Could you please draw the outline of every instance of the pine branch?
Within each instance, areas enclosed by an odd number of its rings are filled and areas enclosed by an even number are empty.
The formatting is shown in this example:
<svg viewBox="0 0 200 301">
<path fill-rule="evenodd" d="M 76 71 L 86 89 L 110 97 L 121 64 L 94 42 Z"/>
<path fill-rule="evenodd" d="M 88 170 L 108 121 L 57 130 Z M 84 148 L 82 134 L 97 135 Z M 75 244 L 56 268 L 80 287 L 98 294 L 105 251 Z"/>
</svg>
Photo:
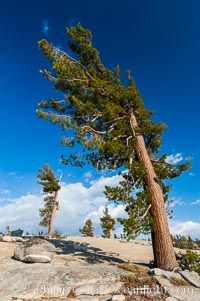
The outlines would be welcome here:
<svg viewBox="0 0 200 301">
<path fill-rule="evenodd" d="M 72 57 L 66 53 L 59 49 L 55 47 L 53 48 L 57 51 L 56 52 L 62 53 L 62 55 L 67 57 L 72 63 L 75 63 L 81 66 L 84 70 L 86 74 L 86 76 L 87 74 L 89 78 L 90 76 L 90 79 L 94 80 L 95 82 L 95 80 L 90 74 L 87 70 L 85 66 L 80 63 L 81 62 L 77 60 Z"/>
</svg>

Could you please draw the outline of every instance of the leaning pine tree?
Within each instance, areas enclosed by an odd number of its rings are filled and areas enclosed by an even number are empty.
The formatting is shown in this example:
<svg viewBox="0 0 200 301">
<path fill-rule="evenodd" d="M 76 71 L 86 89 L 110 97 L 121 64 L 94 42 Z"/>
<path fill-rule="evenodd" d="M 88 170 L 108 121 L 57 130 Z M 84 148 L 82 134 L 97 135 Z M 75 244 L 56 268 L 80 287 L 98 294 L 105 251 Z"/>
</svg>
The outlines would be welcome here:
<svg viewBox="0 0 200 301">
<path fill-rule="evenodd" d="M 70 38 L 68 43 L 71 51 L 74 53 L 74 57 L 50 44 L 44 39 L 39 42 L 39 46 L 52 64 L 52 71 L 45 70 L 41 71 L 48 80 L 53 82 L 54 89 L 62 91 L 64 95 L 62 100 L 53 98 L 48 101 L 41 101 L 37 113 L 39 117 L 59 124 L 63 130 L 69 130 L 69 135 L 62 138 L 62 143 L 68 146 L 73 146 L 75 142 L 81 144 L 83 148 L 81 154 L 75 152 L 67 158 L 63 157 L 63 162 L 81 166 L 86 162 L 99 169 L 106 169 L 117 170 L 123 168 L 132 172 L 133 178 L 135 169 L 139 168 L 138 179 L 144 178 L 145 188 L 149 195 L 150 209 L 154 227 L 153 233 L 154 237 L 153 251 L 157 266 L 165 270 L 172 270 L 176 265 L 176 260 L 168 225 L 163 189 L 157 174 L 155 166 L 152 160 L 161 144 L 160 136 L 166 127 L 163 123 L 156 123 L 150 119 L 153 113 L 145 108 L 144 103 L 129 72 L 127 72 L 128 86 L 124 85 L 120 78 L 120 70 L 118 65 L 113 71 L 105 68 L 100 59 L 98 51 L 92 45 L 92 34 L 79 23 L 77 26 L 68 28 L 67 32 Z"/>
<path fill-rule="evenodd" d="M 59 180 L 55 177 L 53 172 L 48 164 L 46 164 L 41 168 L 39 170 L 40 173 L 36 176 L 41 180 L 37 182 L 43 186 L 43 192 L 45 193 L 44 202 L 44 207 L 39 209 L 40 215 L 42 219 L 39 224 L 42 226 L 48 227 L 48 232 L 46 237 L 51 238 L 53 233 L 53 226 L 56 212 L 58 209 L 58 192 L 60 189 Z"/>
</svg>

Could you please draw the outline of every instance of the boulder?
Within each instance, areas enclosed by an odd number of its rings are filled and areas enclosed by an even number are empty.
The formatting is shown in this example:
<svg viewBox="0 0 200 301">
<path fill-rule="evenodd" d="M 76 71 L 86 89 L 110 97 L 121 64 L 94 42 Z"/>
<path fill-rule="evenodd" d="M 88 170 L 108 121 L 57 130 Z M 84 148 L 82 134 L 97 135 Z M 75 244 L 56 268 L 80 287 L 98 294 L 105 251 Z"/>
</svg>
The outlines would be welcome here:
<svg viewBox="0 0 200 301">
<path fill-rule="evenodd" d="M 1 238 L 3 242 L 12 242 L 13 241 L 13 237 L 12 237 L 8 235 L 4 235 L 6 236 L 2 236 L 2 238 Z"/>
<path fill-rule="evenodd" d="M 14 237 L 6 235 L 4 236 L 2 236 L 1 239 L 3 242 L 22 242 L 25 240 L 21 237 Z"/>
<path fill-rule="evenodd" d="M 36 262 L 42 263 L 46 263 L 51 262 L 55 254 L 55 250 L 56 250 L 55 246 L 49 242 L 43 239 L 37 238 L 33 238 L 23 243 L 14 250 L 14 255 L 16 259 L 24 262 L 31 263 L 38 263 Z"/>
<path fill-rule="evenodd" d="M 14 236 L 21 237 L 23 233 L 23 230 L 21 229 L 16 229 L 18 230 L 11 231 L 11 236 Z"/>
<path fill-rule="evenodd" d="M 185 280 L 186 279 L 189 282 L 194 286 L 198 288 L 200 288 L 200 276 L 194 271 L 188 272 L 190 271 L 184 270 L 186 271 L 182 271 L 181 274 Z"/>
</svg>

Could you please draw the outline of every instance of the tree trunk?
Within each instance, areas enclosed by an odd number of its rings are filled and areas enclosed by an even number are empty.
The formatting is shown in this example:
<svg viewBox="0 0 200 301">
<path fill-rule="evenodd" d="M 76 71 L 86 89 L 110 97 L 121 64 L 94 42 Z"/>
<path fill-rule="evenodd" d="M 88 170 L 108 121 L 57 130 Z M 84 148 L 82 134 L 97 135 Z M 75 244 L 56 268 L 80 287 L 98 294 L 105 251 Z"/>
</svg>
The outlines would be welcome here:
<svg viewBox="0 0 200 301">
<path fill-rule="evenodd" d="M 58 206 L 58 191 L 55 192 L 55 197 L 54 199 L 52 211 L 49 224 L 48 234 L 47 234 L 49 239 L 53 238 L 52 237 L 53 231 L 53 227 L 55 216 Z"/>
<path fill-rule="evenodd" d="M 109 237 L 107 238 L 111 239 L 112 237 L 112 229 L 109 229 Z"/>
<path fill-rule="evenodd" d="M 167 216 L 164 201 L 163 192 L 158 180 L 145 145 L 143 135 L 139 134 L 135 136 L 137 141 L 136 152 L 139 159 L 142 163 L 145 170 L 148 188 L 151 194 L 152 199 L 151 202 L 151 211 L 153 219 L 155 223 L 155 228 L 153 236 L 154 241 L 153 250 L 154 254 L 154 258 L 158 267 L 165 270 L 173 270 L 176 266 L 176 259 L 171 237 L 170 235 Z M 136 130 L 138 126 L 137 121 L 135 115 L 131 112 L 130 122 L 134 135 Z"/>
<path fill-rule="evenodd" d="M 154 261 L 154 267 L 158 267 L 157 260 L 155 256 L 156 254 L 156 247 L 155 238 L 155 234 L 154 230 L 151 230 L 151 236 L 152 246 L 154 258 L 153 263 Z"/>
</svg>

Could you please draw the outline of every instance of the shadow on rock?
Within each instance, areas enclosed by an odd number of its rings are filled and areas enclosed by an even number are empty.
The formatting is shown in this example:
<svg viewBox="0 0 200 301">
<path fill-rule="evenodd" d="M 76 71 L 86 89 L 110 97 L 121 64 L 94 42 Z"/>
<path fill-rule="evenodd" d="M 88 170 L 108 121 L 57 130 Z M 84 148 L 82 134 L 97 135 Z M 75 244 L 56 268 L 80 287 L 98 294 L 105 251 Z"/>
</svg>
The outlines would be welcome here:
<svg viewBox="0 0 200 301">
<path fill-rule="evenodd" d="M 125 261 L 121 259 L 116 257 L 116 253 L 110 253 L 106 252 L 99 248 L 92 247 L 89 243 L 83 243 L 71 241 L 49 240 L 51 239 L 47 240 L 52 243 L 56 248 L 60 248 L 62 252 L 57 252 L 57 255 L 72 255 L 77 257 L 87 262 L 88 263 L 93 264 L 107 262 L 120 263 L 124 263 Z"/>
</svg>

